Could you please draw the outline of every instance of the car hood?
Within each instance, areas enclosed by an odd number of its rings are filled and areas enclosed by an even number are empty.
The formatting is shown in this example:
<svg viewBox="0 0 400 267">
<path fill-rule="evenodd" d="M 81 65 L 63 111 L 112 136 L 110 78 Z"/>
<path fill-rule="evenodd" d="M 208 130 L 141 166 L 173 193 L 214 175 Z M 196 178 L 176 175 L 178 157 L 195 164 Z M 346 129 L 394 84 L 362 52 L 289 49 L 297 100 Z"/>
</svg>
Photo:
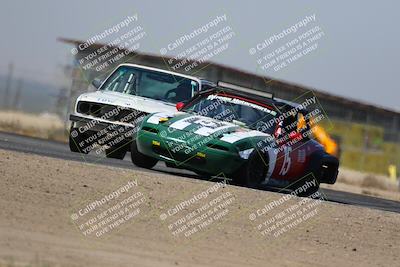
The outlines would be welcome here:
<svg viewBox="0 0 400 267">
<path fill-rule="evenodd" d="M 159 131 L 165 130 L 164 135 L 171 137 L 177 137 L 182 136 L 182 133 L 193 133 L 190 135 L 185 135 L 188 139 L 193 134 L 209 139 L 217 139 L 231 144 L 251 138 L 265 138 L 268 134 L 258 131 L 248 129 L 229 122 L 221 121 L 211 118 L 198 115 L 181 112 L 159 112 L 148 116 L 146 122 L 144 123 L 154 127 L 156 124 Z"/>
<path fill-rule="evenodd" d="M 125 94 L 116 92 L 103 91 L 99 91 L 87 93 L 80 95 L 77 102 L 80 101 L 86 101 L 106 104 L 135 109 L 144 112 L 148 113 L 161 112 L 171 112 L 176 111 L 175 105 L 173 104 L 162 101 L 144 97 L 132 95 Z"/>
</svg>

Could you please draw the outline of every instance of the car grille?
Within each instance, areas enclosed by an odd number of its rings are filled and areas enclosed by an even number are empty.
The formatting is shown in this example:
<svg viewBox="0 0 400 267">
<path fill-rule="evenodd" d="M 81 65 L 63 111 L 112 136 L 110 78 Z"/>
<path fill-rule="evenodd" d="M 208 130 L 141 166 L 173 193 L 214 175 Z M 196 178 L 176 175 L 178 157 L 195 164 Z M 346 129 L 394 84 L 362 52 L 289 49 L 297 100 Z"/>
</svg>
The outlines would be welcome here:
<svg viewBox="0 0 400 267">
<path fill-rule="evenodd" d="M 98 103 L 83 101 L 79 101 L 77 105 L 77 112 L 83 114 L 89 115 L 100 118 L 104 119 L 104 120 L 121 122 L 135 124 L 135 120 L 137 123 L 142 118 L 148 114 L 148 113 L 129 108 L 117 106 L 106 104 Z"/>
</svg>

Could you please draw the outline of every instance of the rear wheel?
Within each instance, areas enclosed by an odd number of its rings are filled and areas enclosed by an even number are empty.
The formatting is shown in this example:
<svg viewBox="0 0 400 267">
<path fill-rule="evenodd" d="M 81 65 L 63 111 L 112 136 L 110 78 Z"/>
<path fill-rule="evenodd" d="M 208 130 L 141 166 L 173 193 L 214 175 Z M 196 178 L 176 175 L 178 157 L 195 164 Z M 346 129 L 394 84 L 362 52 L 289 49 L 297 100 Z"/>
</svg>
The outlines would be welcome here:
<svg viewBox="0 0 400 267">
<path fill-rule="evenodd" d="M 131 143 L 131 159 L 133 164 L 139 167 L 151 169 L 153 167 L 157 164 L 158 160 L 145 155 L 139 152 L 137 148 L 136 140 L 133 140 Z"/>
<path fill-rule="evenodd" d="M 243 185 L 252 188 L 258 188 L 265 178 L 267 170 L 265 161 L 256 149 L 250 155 L 248 160 L 245 164 L 234 176 L 234 182 L 240 185 Z"/>
</svg>

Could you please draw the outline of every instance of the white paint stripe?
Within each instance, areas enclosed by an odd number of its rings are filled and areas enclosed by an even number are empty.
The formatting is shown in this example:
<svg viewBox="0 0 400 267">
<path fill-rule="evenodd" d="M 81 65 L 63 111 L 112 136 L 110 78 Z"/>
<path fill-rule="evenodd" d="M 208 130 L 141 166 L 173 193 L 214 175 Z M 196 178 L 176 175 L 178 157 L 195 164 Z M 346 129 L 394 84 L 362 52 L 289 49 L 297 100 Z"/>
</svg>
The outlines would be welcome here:
<svg viewBox="0 0 400 267">
<path fill-rule="evenodd" d="M 202 127 L 195 131 L 194 133 L 199 135 L 206 136 L 210 136 L 210 135 L 228 128 L 229 128 L 233 127 L 230 125 L 226 125 L 228 126 L 224 126 L 216 128 Z"/>
<path fill-rule="evenodd" d="M 210 135 L 209 131 L 213 129 L 206 127 L 202 127 L 200 128 L 193 133 L 204 136 L 208 136 Z"/>
<path fill-rule="evenodd" d="M 188 126 L 192 124 L 188 122 L 187 122 L 184 120 L 180 120 L 178 121 L 177 121 L 171 124 L 170 127 L 175 129 L 182 130 Z"/>
<path fill-rule="evenodd" d="M 238 136 L 233 134 L 229 134 L 225 135 L 219 140 L 227 142 L 232 144 L 241 139 L 242 138 Z"/>
<path fill-rule="evenodd" d="M 159 124 L 159 121 L 160 117 L 156 114 L 154 115 L 149 118 L 148 118 L 147 122 L 153 124 Z"/>
<path fill-rule="evenodd" d="M 223 141 L 225 141 L 229 143 L 234 143 L 240 140 L 250 137 L 255 137 L 259 136 L 262 137 L 267 136 L 269 135 L 258 131 L 256 131 L 252 130 L 254 131 L 241 132 L 237 132 L 229 134 L 224 135 L 221 139 Z"/>
</svg>

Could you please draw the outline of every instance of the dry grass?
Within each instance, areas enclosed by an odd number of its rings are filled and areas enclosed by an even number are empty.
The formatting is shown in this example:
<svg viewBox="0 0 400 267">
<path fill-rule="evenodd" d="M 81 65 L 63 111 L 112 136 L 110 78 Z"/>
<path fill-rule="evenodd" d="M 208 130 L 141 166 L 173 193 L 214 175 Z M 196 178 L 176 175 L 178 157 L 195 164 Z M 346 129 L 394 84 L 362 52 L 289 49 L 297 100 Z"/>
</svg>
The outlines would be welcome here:
<svg viewBox="0 0 400 267">
<path fill-rule="evenodd" d="M 396 183 L 392 182 L 387 176 L 379 175 L 374 174 L 364 173 L 357 171 L 345 169 L 341 169 L 337 181 L 345 184 L 357 186 L 363 188 L 373 188 L 382 190 L 395 192 L 398 191 L 398 187 Z"/>
<path fill-rule="evenodd" d="M 352 170 L 341 168 L 339 174 L 337 181 L 334 185 L 322 184 L 322 188 L 326 188 L 331 189 L 353 193 L 367 195 L 391 200 L 400 201 L 400 194 L 398 184 L 392 181 L 387 177 L 382 175 L 370 174 Z"/>
<path fill-rule="evenodd" d="M 66 142 L 67 138 L 67 132 L 64 125 L 63 121 L 57 116 L 52 114 L 32 114 L 15 111 L 0 111 L 0 131 L 15 133 L 23 135 L 41 138 Z"/>
<path fill-rule="evenodd" d="M 367 175 L 362 182 L 361 186 L 363 187 L 370 188 L 375 188 L 383 190 L 393 191 L 395 191 L 390 189 L 392 189 L 390 185 L 392 185 L 385 180 L 383 180 L 373 175 Z"/>
</svg>

